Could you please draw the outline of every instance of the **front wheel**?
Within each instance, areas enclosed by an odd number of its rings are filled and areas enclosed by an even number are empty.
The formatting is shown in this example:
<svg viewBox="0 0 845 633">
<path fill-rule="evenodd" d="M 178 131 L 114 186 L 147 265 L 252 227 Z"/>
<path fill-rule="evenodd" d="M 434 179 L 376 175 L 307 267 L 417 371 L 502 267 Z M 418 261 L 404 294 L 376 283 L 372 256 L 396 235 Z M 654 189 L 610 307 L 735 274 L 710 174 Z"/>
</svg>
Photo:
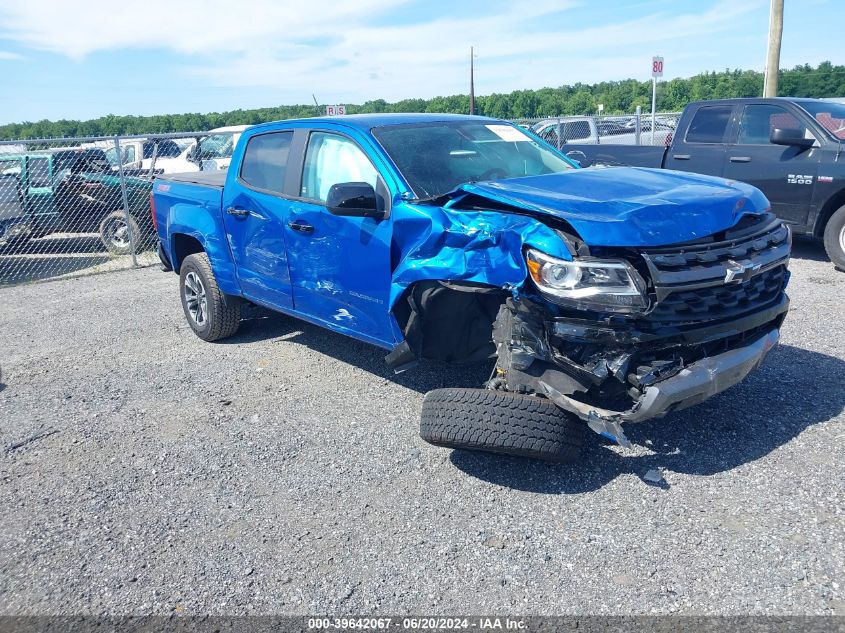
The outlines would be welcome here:
<svg viewBox="0 0 845 633">
<path fill-rule="evenodd" d="M 180 290 L 181 300 L 186 319 L 196 335 L 207 342 L 215 341 L 231 336 L 238 330 L 240 323 L 240 303 L 236 298 L 228 297 L 220 291 L 206 253 L 197 253 L 187 256 L 180 267 Z"/>
<path fill-rule="evenodd" d="M 101 222 L 99 229 L 100 240 L 109 252 L 116 255 L 127 255 L 131 253 L 133 242 L 137 250 L 139 246 L 141 237 L 140 228 L 135 218 L 131 215 L 127 216 L 124 211 L 115 211 L 104 218 Z"/>
<path fill-rule="evenodd" d="M 830 259 L 838 269 L 845 270 L 845 205 L 836 211 L 829 219 L 824 232 L 824 243 L 825 249 Z"/>
<path fill-rule="evenodd" d="M 448 388 L 434 390 L 426 394 L 422 407 L 420 434 L 422 439 L 436 446 L 515 455 L 559 463 L 570 463 L 579 460 L 585 439 L 586 424 L 560 409 L 549 400 L 539 397 L 486 389 Z"/>
</svg>

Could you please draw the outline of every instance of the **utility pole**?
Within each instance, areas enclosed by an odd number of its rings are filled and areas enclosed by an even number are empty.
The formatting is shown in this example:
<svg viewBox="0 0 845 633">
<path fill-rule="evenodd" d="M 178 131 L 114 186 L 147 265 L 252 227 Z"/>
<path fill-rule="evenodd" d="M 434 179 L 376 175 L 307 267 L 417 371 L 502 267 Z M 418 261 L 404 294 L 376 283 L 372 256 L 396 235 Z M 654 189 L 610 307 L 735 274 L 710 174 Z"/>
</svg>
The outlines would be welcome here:
<svg viewBox="0 0 845 633">
<path fill-rule="evenodd" d="M 475 115 L 475 105 L 474 82 L 474 48 L 471 46 L 470 61 L 471 62 L 470 69 L 470 115 Z"/>
<path fill-rule="evenodd" d="M 767 57 L 764 82 L 764 97 L 776 97 L 778 88 L 778 76 L 783 24 L 783 18 L 784 0 L 771 0 L 769 31 L 768 40 Z"/>
</svg>

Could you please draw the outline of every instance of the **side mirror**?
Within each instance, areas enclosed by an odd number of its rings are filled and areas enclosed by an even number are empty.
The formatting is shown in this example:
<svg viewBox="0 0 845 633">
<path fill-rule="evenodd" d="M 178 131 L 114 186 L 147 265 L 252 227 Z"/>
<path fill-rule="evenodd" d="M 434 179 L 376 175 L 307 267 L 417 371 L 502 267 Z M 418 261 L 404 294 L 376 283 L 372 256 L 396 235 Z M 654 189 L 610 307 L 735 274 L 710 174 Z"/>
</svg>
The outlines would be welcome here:
<svg viewBox="0 0 845 633">
<path fill-rule="evenodd" d="M 806 138 L 801 129 L 789 128 L 786 129 L 776 128 L 771 131 L 770 140 L 772 144 L 787 146 L 795 146 L 803 148 L 807 148 L 812 147 L 815 143 L 815 139 L 811 138 Z"/>
<path fill-rule="evenodd" d="M 337 183 L 331 187 L 327 195 L 326 206 L 332 215 L 351 217 L 369 217 L 380 219 L 384 217 L 384 212 L 378 209 L 378 200 L 374 187 L 368 183 L 362 182 Z"/>
</svg>

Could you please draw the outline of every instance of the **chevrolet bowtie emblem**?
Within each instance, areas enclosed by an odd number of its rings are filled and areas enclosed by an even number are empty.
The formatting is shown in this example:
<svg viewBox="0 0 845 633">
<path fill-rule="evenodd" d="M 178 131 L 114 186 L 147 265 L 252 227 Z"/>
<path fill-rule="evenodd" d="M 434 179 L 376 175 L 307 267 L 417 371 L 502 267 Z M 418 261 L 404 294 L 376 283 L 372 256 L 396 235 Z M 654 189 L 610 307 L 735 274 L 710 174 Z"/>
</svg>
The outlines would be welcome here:
<svg viewBox="0 0 845 633">
<path fill-rule="evenodd" d="M 761 265 L 748 262 L 742 263 L 729 259 L 726 263 L 727 268 L 724 280 L 726 284 L 738 284 L 748 280 L 759 271 Z"/>
</svg>

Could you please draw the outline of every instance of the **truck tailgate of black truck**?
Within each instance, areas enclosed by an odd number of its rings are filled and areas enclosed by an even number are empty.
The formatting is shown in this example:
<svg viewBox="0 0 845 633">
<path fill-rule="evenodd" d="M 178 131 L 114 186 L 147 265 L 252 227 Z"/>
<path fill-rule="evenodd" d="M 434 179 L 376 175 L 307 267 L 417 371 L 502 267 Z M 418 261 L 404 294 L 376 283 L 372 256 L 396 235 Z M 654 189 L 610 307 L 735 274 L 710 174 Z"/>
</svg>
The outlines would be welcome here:
<svg viewBox="0 0 845 633">
<path fill-rule="evenodd" d="M 582 166 L 586 167 L 598 164 L 616 166 L 631 166 L 655 168 L 663 168 L 667 148 L 660 146 L 642 146 L 602 144 L 593 145 L 568 144 L 562 149 L 568 156 L 581 162 Z"/>
</svg>

